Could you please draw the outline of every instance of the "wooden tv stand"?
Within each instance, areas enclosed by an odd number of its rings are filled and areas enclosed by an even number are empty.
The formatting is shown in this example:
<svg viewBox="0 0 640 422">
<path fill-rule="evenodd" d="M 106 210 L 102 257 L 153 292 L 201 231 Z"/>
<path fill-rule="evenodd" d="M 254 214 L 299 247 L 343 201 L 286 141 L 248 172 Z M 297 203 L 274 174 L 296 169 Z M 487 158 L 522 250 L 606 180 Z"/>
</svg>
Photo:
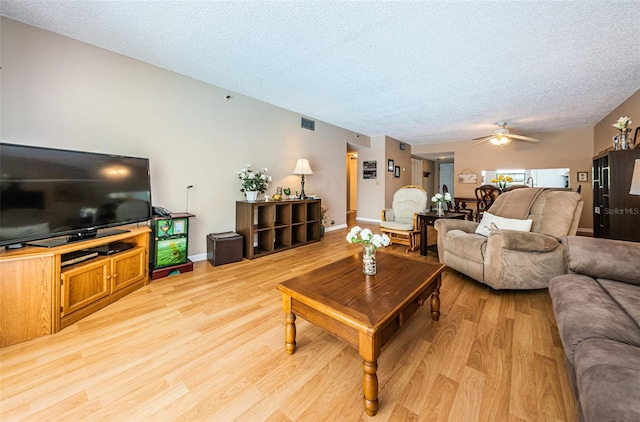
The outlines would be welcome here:
<svg viewBox="0 0 640 422">
<path fill-rule="evenodd" d="M 18 250 L 7 250 L 0 252 L 0 347 L 55 333 L 145 285 L 148 280 L 148 253 L 150 228 L 146 226 L 121 227 L 129 232 L 70 243 L 61 246 L 46 248 L 28 246 Z M 61 264 L 63 255 L 85 249 L 100 247 L 119 241 L 135 244 L 131 249 L 109 255 L 102 255 L 62 268 Z"/>
</svg>

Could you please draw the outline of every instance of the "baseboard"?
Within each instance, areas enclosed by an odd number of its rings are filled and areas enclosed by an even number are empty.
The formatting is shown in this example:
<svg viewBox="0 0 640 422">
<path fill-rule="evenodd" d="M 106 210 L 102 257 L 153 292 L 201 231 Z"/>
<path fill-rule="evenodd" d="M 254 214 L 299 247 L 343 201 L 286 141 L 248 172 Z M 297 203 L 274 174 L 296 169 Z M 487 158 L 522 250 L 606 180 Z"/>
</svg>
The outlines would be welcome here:
<svg viewBox="0 0 640 422">
<path fill-rule="evenodd" d="M 325 228 L 326 233 L 327 232 L 341 229 L 346 228 L 347 228 L 347 224 L 339 224 L 341 225 L 336 225 L 329 227 Z"/>
<path fill-rule="evenodd" d="M 206 260 L 207 258 L 207 253 L 200 253 L 202 254 L 191 255 L 193 256 L 188 256 L 188 260 L 189 259 L 193 262 Z"/>
<path fill-rule="evenodd" d="M 375 219 L 360 217 L 356 217 L 356 221 L 362 221 L 375 223 L 379 223 L 382 221 L 379 219 Z"/>
<path fill-rule="evenodd" d="M 593 237 L 594 231 L 593 229 L 585 228 L 578 228 L 576 234 L 576 235 L 580 236 L 584 236 Z"/>
</svg>

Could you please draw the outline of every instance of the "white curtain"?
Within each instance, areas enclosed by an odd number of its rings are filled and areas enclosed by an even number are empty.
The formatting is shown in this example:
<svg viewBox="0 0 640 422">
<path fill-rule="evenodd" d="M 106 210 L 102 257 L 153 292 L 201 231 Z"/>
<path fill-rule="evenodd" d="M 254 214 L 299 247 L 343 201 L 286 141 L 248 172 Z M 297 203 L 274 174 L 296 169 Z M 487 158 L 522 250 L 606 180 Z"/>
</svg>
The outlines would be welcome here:
<svg viewBox="0 0 640 422">
<path fill-rule="evenodd" d="M 411 184 L 414 185 L 420 186 L 424 188 L 425 187 L 423 181 L 424 181 L 423 176 L 423 165 L 422 160 L 413 158 L 411 158 Z"/>
</svg>

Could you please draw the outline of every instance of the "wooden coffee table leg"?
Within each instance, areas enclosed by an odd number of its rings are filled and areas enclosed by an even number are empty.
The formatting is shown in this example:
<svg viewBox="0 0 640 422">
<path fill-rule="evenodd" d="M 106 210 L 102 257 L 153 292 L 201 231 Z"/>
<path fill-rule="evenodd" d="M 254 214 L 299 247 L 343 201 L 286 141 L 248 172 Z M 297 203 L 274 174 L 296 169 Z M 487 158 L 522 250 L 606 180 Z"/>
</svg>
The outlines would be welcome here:
<svg viewBox="0 0 640 422">
<path fill-rule="evenodd" d="M 296 340 L 295 342 L 296 334 L 296 329 L 295 322 L 296 316 L 292 313 L 287 313 L 285 319 L 286 324 L 285 327 L 285 346 L 287 354 L 294 354 L 296 347 Z"/>
<path fill-rule="evenodd" d="M 440 294 L 441 278 L 440 274 L 437 279 L 437 283 L 432 293 L 431 298 L 431 314 L 433 320 L 438 321 L 440 314 L 440 300 L 439 296 Z"/>
<path fill-rule="evenodd" d="M 292 297 L 283 294 L 283 309 L 285 313 L 285 347 L 287 354 L 295 354 L 296 342 L 295 340 L 296 336 L 296 328 L 295 324 L 296 316 L 292 311 Z"/>
<path fill-rule="evenodd" d="M 377 371 L 377 362 L 370 362 L 363 359 L 363 368 L 364 372 L 363 377 L 363 391 L 364 395 L 363 400 L 366 413 L 370 416 L 376 415 L 378 410 L 378 381 L 376 373 Z"/>
</svg>

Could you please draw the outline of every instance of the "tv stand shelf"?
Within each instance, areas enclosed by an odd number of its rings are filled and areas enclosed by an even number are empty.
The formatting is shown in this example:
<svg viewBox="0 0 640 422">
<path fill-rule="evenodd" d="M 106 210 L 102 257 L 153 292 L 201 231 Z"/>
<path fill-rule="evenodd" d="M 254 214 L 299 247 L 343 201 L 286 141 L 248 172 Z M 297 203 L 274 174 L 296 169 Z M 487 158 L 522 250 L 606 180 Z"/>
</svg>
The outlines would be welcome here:
<svg viewBox="0 0 640 422">
<path fill-rule="evenodd" d="M 6 346 L 57 332 L 145 285 L 148 280 L 148 264 L 149 226 L 125 227 L 128 231 L 111 236 L 94 238 L 49 248 L 31 247 L 0 252 L 0 347 Z M 97 248 L 117 242 L 132 243 L 132 248 L 110 255 L 102 255 L 61 268 L 62 256 L 86 249 Z"/>
</svg>

